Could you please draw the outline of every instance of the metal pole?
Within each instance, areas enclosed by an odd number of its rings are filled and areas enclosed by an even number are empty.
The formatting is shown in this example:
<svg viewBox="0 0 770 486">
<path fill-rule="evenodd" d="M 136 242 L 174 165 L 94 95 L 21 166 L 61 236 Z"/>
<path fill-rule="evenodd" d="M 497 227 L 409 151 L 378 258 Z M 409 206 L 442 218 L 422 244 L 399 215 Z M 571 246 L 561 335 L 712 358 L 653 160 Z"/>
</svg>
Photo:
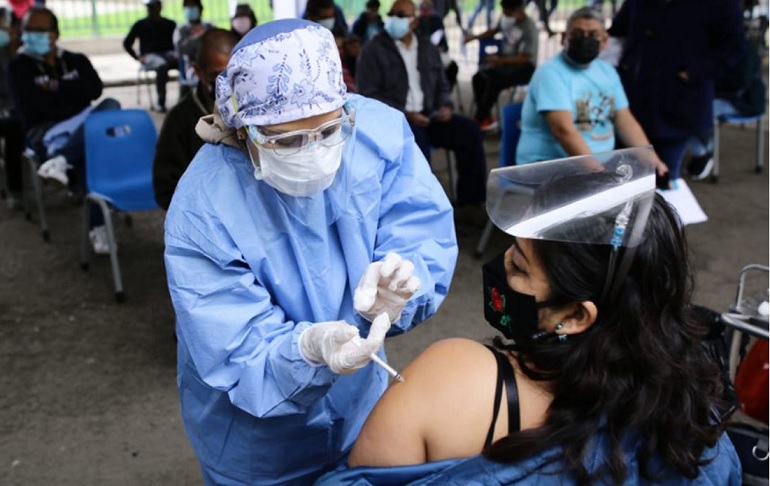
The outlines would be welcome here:
<svg viewBox="0 0 770 486">
<path fill-rule="evenodd" d="M 97 14 L 96 4 L 96 0 L 91 0 L 91 10 L 92 26 L 92 30 L 93 34 L 99 36 L 100 32 Z"/>
</svg>

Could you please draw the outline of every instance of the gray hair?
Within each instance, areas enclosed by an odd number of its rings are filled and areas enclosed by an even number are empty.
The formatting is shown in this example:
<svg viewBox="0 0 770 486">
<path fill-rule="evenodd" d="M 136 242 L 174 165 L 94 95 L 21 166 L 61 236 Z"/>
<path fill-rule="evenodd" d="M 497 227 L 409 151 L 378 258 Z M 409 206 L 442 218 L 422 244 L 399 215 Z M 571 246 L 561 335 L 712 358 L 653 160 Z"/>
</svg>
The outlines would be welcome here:
<svg viewBox="0 0 770 486">
<path fill-rule="evenodd" d="M 566 31 L 568 32 L 572 26 L 575 21 L 579 19 L 590 19 L 597 20 L 601 25 L 603 30 L 605 27 L 605 19 L 603 14 L 597 9 L 593 7 L 586 6 L 578 9 L 573 12 L 568 19 L 566 26 Z"/>
</svg>

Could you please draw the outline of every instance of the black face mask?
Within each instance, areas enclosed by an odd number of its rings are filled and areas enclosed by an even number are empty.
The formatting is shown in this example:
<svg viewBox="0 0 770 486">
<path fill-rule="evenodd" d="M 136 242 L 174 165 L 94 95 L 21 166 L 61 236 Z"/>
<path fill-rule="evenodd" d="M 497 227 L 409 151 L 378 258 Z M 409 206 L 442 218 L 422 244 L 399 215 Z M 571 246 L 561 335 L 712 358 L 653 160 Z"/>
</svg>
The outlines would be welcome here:
<svg viewBox="0 0 770 486">
<path fill-rule="evenodd" d="M 552 334 L 538 329 L 538 309 L 547 306 L 545 302 L 537 303 L 534 296 L 521 293 L 516 291 L 509 286 L 507 282 L 504 263 L 504 252 L 482 266 L 484 303 L 484 315 L 489 324 L 503 334 L 507 339 L 511 339 L 518 343 L 525 341 L 539 341 Z"/>
<path fill-rule="evenodd" d="M 580 37 L 569 38 L 566 53 L 567 57 L 576 64 L 581 65 L 588 65 L 595 59 L 596 59 L 599 53 L 600 43 L 596 38 L 592 37 L 578 36 Z"/>
</svg>

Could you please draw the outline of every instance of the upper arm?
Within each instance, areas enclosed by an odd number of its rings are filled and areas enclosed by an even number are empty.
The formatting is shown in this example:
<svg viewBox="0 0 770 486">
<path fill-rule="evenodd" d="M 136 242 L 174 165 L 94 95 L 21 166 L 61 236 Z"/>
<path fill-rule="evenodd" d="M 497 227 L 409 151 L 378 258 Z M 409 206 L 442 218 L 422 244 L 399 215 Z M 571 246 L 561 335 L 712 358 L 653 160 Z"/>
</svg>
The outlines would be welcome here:
<svg viewBox="0 0 770 486">
<path fill-rule="evenodd" d="M 468 457 L 481 452 L 488 427 L 491 422 L 496 374 L 496 364 L 494 356 L 480 344 L 466 339 L 448 339 L 437 342 L 424 351 L 401 372 L 406 382 L 391 385 L 377 404 L 364 425 L 348 461 L 350 466 L 390 466 L 415 464 L 457 457 Z"/>
<path fill-rule="evenodd" d="M 575 128 L 572 111 L 562 110 L 543 111 L 543 114 L 550 130 L 557 138 L 561 135 L 576 129 Z"/>
</svg>

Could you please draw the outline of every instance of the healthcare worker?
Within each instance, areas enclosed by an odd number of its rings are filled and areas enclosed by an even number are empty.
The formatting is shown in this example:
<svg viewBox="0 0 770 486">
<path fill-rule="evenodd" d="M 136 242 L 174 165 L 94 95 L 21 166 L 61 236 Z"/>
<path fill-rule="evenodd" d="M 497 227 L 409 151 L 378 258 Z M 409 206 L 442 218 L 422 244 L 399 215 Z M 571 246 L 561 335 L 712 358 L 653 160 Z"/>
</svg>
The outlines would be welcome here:
<svg viewBox="0 0 770 486">
<path fill-rule="evenodd" d="M 434 314 L 448 292 L 458 253 L 450 204 L 415 142 L 402 113 L 381 103 L 346 93 L 334 38 L 326 28 L 301 19 L 285 19 L 263 24 L 249 32 L 234 49 L 226 70 L 216 80 L 216 113 L 200 120 L 196 131 L 206 141 L 178 184 L 165 221 L 165 257 L 169 289 L 177 317 L 178 377 L 183 422 L 207 484 L 307 484 L 346 457 L 365 419 L 388 383 L 388 373 L 370 361 L 373 352 L 385 359 L 382 343 L 386 334 L 402 333 Z"/>
</svg>

